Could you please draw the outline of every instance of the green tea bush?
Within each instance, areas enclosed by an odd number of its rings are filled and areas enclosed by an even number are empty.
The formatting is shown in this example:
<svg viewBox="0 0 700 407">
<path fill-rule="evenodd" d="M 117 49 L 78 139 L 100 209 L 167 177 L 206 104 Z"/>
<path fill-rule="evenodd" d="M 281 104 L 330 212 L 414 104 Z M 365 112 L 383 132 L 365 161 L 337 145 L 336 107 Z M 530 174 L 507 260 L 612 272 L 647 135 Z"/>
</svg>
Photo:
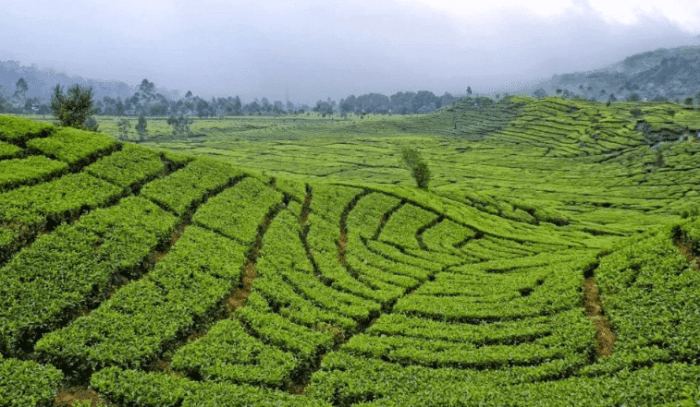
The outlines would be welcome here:
<svg viewBox="0 0 700 407">
<path fill-rule="evenodd" d="M 404 148 L 401 153 L 403 161 L 411 171 L 413 177 L 416 181 L 418 187 L 422 189 L 428 189 L 428 185 L 430 180 L 431 175 L 428 167 L 418 151 L 412 148 Z"/>
</svg>

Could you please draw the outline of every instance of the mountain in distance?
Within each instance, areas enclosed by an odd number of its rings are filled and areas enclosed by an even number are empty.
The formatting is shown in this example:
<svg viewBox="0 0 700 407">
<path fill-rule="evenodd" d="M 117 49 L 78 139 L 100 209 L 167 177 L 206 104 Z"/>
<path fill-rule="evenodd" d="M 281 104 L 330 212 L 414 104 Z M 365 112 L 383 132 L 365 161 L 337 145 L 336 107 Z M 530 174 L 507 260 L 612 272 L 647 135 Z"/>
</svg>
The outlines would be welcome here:
<svg viewBox="0 0 700 407">
<path fill-rule="evenodd" d="M 632 55 L 613 65 L 592 71 L 555 75 L 551 78 L 516 90 L 506 89 L 485 93 L 492 96 L 499 94 L 524 94 L 533 95 L 538 89 L 549 95 L 560 93 L 563 97 L 578 97 L 591 100 L 606 101 L 614 97 L 615 100 L 625 100 L 635 93 L 642 100 L 669 100 L 682 102 L 689 97 L 700 103 L 700 46 L 687 46 L 669 49 L 661 49 Z M 138 91 L 138 85 L 116 80 L 89 79 L 48 68 L 40 68 L 36 65 L 22 66 L 16 61 L 0 61 L 0 95 L 10 96 L 14 93 L 16 84 L 19 78 L 24 78 L 28 85 L 27 97 L 38 97 L 46 101 L 50 100 L 52 89 L 59 83 L 66 89 L 74 84 L 92 87 L 95 100 L 101 100 L 104 96 L 128 98 Z M 171 100 L 177 100 L 182 96 L 176 91 L 157 87 L 156 91 Z"/>
<path fill-rule="evenodd" d="M 138 84 L 130 84 L 122 81 L 112 80 L 89 79 L 76 75 L 72 75 L 49 68 L 40 68 L 36 65 L 22 66 L 18 61 L 0 61 L 0 92 L 8 96 L 14 93 L 17 81 L 22 77 L 28 83 L 28 91 L 26 96 L 32 98 L 37 97 L 49 102 L 52 90 L 59 83 L 66 90 L 74 84 L 93 88 L 93 96 L 95 100 L 100 100 L 105 96 L 125 99 L 131 97 L 138 89 Z M 157 92 L 171 99 L 177 99 L 180 94 L 176 91 L 158 88 Z"/>
<path fill-rule="evenodd" d="M 599 101 L 607 101 L 613 94 L 616 100 L 624 100 L 634 93 L 642 100 L 669 100 L 682 102 L 688 97 L 700 99 L 700 46 L 686 46 L 669 49 L 662 49 L 636 54 L 608 67 L 592 71 L 556 75 L 531 87 L 520 89 L 517 93 L 532 94 L 540 88 L 548 94 L 556 94 L 559 88 L 563 96 L 573 97 L 577 96 L 587 99 L 595 99 Z"/>
</svg>

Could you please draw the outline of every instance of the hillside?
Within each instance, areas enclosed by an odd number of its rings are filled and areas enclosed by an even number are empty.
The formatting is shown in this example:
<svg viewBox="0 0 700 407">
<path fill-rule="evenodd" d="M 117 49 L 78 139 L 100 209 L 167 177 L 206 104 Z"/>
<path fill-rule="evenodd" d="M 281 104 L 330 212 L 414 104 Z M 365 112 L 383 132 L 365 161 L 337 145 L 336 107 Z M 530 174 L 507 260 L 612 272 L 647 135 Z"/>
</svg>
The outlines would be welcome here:
<svg viewBox="0 0 700 407">
<path fill-rule="evenodd" d="M 22 77 L 28 84 L 27 98 L 38 98 L 47 104 L 51 99 L 52 90 L 58 83 L 66 89 L 75 84 L 93 89 L 93 96 L 95 100 L 101 100 L 105 97 L 126 99 L 132 97 L 137 90 L 139 86 L 116 80 L 106 80 L 85 78 L 77 75 L 73 75 L 48 68 L 40 68 L 36 65 L 24 66 L 16 61 L 0 61 L 0 89 L 9 97 L 15 91 L 17 81 Z M 174 98 L 178 97 L 178 92 L 158 87 L 157 91 L 169 98 Z"/>
<path fill-rule="evenodd" d="M 261 118 L 199 122 L 195 135 L 180 138 L 155 134 L 142 145 L 116 142 L 116 135 L 82 132 L 0 114 L 0 405 L 77 405 L 78 401 L 109 406 L 544 406 L 693 405 L 700 400 L 700 316 L 695 308 L 700 298 L 698 195 L 700 172 L 696 165 L 700 112 L 669 103 L 603 104 L 554 98 L 535 99 L 520 97 L 503 100 L 469 99 L 431 114 L 332 121 Z M 397 159 L 401 146 L 419 147 L 434 175 L 429 191 L 417 190 Z"/>
<path fill-rule="evenodd" d="M 613 95 L 619 100 L 624 100 L 634 93 L 642 99 L 651 100 L 655 99 L 678 100 L 684 102 L 686 98 L 695 98 L 695 104 L 700 103 L 697 96 L 700 92 L 700 47 L 692 46 L 669 49 L 661 49 L 633 55 L 611 66 L 592 71 L 556 75 L 532 88 L 521 90 L 531 95 L 537 88 L 542 88 L 547 94 L 554 95 L 558 89 L 572 97 L 576 95 L 586 99 L 594 99 L 605 102 Z"/>
</svg>

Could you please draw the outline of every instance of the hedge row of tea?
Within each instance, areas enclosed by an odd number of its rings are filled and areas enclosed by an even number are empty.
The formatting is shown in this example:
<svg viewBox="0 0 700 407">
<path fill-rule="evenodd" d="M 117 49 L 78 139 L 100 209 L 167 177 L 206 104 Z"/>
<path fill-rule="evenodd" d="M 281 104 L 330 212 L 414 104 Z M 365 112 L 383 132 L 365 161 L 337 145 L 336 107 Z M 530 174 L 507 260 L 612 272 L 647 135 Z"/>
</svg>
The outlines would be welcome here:
<svg viewBox="0 0 700 407">
<path fill-rule="evenodd" d="M 433 175 L 430 185 L 432 192 L 485 212 L 521 223 L 567 225 L 573 230 L 594 234 L 601 248 L 609 246 L 616 237 L 672 221 L 679 215 L 693 213 L 697 205 L 690 199 L 699 195 L 700 171 L 693 164 L 699 150 L 700 112 L 670 103 L 617 103 L 610 105 L 551 97 L 537 100 L 519 96 L 487 105 L 473 99 L 459 103 L 453 108 L 426 115 L 389 117 L 374 120 L 297 122 L 286 128 L 285 119 L 279 118 L 280 127 L 270 127 L 267 119 L 266 128 L 226 133 L 223 129 L 236 127 L 234 122 L 217 123 L 193 142 L 157 144 L 171 149 L 226 159 L 238 166 L 262 170 L 274 175 L 303 181 L 320 180 L 329 182 L 416 185 L 410 173 L 402 167 L 399 153 L 405 145 L 418 145 Z"/>
<path fill-rule="evenodd" d="M 99 134 L 60 129 L 9 116 L 0 116 L 0 144 L 0 168 L 12 169 L 0 190 L 0 404 L 12 406 L 51 405 L 56 391 L 71 384 L 88 385 L 108 402 L 126 406 L 332 406 L 621 405 L 694 405 L 699 399 L 700 321 L 694 307 L 700 299 L 700 274 L 690 258 L 700 247 L 700 221 L 669 216 L 647 217 L 659 226 L 638 234 L 622 222 L 611 228 L 588 213 L 564 212 L 515 199 L 502 200 L 481 192 L 460 197 L 457 189 L 443 189 L 437 194 L 404 186 L 351 181 L 343 185 L 270 178 L 219 161 L 190 158 L 112 142 Z M 488 143 L 494 131 L 509 132 L 514 121 L 543 143 L 562 143 L 558 115 L 577 115 L 577 122 L 593 121 L 594 111 L 561 107 L 563 100 L 519 101 L 517 115 L 480 126 L 479 144 Z M 616 340 L 611 356 L 596 355 L 596 326 L 584 311 L 590 300 L 581 287 L 592 275 L 599 287 L 602 307 Z M 643 141 L 613 140 L 625 127 L 606 120 L 599 130 L 582 124 L 576 138 L 596 129 L 626 150 Z M 564 146 L 555 160 L 577 160 L 608 153 L 591 149 L 588 156 Z M 549 199 L 565 212 L 567 195 L 558 190 Z M 510 133 L 520 143 L 527 143 L 526 136 Z"/>
</svg>

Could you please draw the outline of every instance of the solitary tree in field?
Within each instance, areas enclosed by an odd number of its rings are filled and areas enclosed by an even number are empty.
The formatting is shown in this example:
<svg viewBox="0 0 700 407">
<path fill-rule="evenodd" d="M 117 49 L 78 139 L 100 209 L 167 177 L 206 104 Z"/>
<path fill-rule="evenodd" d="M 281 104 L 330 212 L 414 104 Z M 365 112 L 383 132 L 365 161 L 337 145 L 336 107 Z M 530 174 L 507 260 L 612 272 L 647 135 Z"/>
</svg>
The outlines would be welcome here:
<svg viewBox="0 0 700 407">
<path fill-rule="evenodd" d="M 67 126 L 79 128 L 86 128 L 85 123 L 89 116 L 97 112 L 93 106 L 92 93 L 92 87 L 84 88 L 77 84 L 68 89 L 67 95 L 63 95 L 63 88 L 57 84 L 53 91 L 50 107 L 54 116 L 59 120 L 62 126 Z"/>
<path fill-rule="evenodd" d="M 138 121 L 135 127 L 135 129 L 139 135 L 140 140 L 145 140 L 148 133 L 147 127 L 147 123 L 146 118 L 145 118 L 143 113 L 141 113 L 138 118 Z"/>
<path fill-rule="evenodd" d="M 128 119 L 124 118 L 122 118 L 117 121 L 117 125 L 119 132 L 119 136 L 121 140 L 128 140 L 129 129 L 131 128 L 131 125 Z"/>
<path fill-rule="evenodd" d="M 406 147 L 401 151 L 402 158 L 404 162 L 409 169 L 419 188 L 423 189 L 427 189 L 431 175 L 427 165 L 423 160 L 419 152 L 415 149 Z"/>
</svg>

